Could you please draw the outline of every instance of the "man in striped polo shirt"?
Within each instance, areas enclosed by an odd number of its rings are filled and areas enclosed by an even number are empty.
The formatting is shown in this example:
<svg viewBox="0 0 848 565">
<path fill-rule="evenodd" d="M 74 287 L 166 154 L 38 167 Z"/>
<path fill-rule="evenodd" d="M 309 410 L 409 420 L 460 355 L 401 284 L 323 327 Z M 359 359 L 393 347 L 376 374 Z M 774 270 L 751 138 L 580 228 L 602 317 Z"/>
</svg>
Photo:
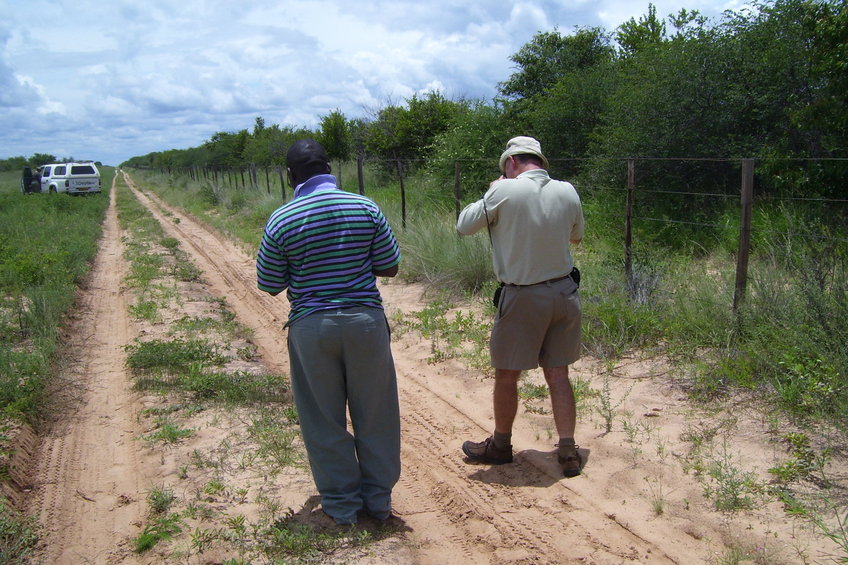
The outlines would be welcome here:
<svg viewBox="0 0 848 565">
<path fill-rule="evenodd" d="M 400 258 L 399 246 L 382 212 L 370 199 L 338 189 L 324 149 L 316 140 L 297 140 L 287 153 L 286 162 L 290 182 L 295 186 L 294 198 L 271 214 L 264 231 L 257 258 L 258 288 L 275 296 L 287 288 L 291 308 L 287 325 L 292 387 L 299 420 L 315 484 L 321 496 L 322 510 L 339 524 L 355 524 L 360 510 L 381 521 L 391 517 L 391 492 L 400 475 L 400 423 L 396 376 L 390 345 L 389 329 L 375 277 L 397 275 Z M 346 408 L 351 413 L 352 433 L 346 427 Z"/>
</svg>

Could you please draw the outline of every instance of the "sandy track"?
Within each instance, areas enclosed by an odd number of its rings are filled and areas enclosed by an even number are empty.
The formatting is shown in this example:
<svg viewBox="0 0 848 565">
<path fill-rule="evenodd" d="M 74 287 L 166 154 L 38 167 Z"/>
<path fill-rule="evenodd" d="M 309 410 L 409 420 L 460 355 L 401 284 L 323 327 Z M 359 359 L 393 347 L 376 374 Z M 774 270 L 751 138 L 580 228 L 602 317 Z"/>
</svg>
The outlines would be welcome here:
<svg viewBox="0 0 848 565">
<path fill-rule="evenodd" d="M 48 563 L 113 563 L 113 553 L 121 553 L 116 543 L 137 530 L 136 524 L 144 512 L 143 500 L 138 500 L 145 487 L 136 437 L 138 433 L 135 417 L 134 396 L 129 387 L 130 380 L 125 372 L 123 347 L 132 337 L 121 286 L 125 270 L 112 190 L 113 201 L 107 213 L 101 245 L 88 286 L 82 294 L 67 349 L 70 358 L 69 370 L 62 375 L 61 401 L 66 403 L 61 417 L 41 440 L 40 455 L 34 477 L 31 512 L 39 515 L 47 542 L 44 560 Z"/>
<path fill-rule="evenodd" d="M 622 434 L 601 434 L 583 419 L 577 432 L 588 462 L 583 476 L 568 480 L 559 476 L 550 414 L 520 413 L 514 432 L 516 463 L 497 467 L 469 465 L 458 450 L 464 439 L 482 440 L 491 430 L 491 382 L 453 360 L 430 364 L 431 344 L 411 332 L 394 337 L 393 348 L 399 379 L 403 440 L 403 472 L 394 494 L 394 507 L 402 525 L 393 543 L 381 545 L 366 557 L 347 561 L 361 563 L 472 564 L 545 563 L 703 563 L 739 538 L 765 546 L 772 535 L 780 545 L 818 549 L 814 536 L 799 537 L 792 523 L 774 518 L 781 511 L 774 504 L 737 522 L 710 511 L 699 486 L 667 460 L 647 456 L 648 437 L 639 449 L 624 441 Z M 42 441 L 30 510 L 39 514 L 46 533 L 44 555 L 46 563 L 145 563 L 125 546 L 137 534 L 145 512 L 144 493 L 159 472 L 138 447 L 138 404 L 124 368 L 123 346 L 134 338 L 120 284 L 125 270 L 113 199 L 90 286 L 83 295 L 70 350 L 76 352 L 64 380 L 80 399 Z M 225 299 L 240 322 L 252 330 L 263 364 L 274 372 L 287 372 L 284 323 L 288 306 L 284 296 L 272 297 L 255 289 L 254 256 L 149 192 L 139 191 L 127 176 L 129 187 L 201 270 L 212 295 Z M 628 408 L 635 422 L 642 412 L 672 435 L 650 434 L 652 439 L 680 458 L 687 448 L 678 438 L 691 416 L 677 395 L 637 364 L 629 369 Z M 383 279 L 380 284 L 387 311 L 413 312 L 425 307 L 421 287 Z M 669 510 L 661 517 L 651 511 L 645 484 L 650 480 L 664 487 Z M 316 494 L 300 481 L 286 490 L 302 503 Z M 597 369 L 582 362 L 575 369 L 594 379 Z M 794 563 L 783 551 L 780 562 Z"/>
</svg>

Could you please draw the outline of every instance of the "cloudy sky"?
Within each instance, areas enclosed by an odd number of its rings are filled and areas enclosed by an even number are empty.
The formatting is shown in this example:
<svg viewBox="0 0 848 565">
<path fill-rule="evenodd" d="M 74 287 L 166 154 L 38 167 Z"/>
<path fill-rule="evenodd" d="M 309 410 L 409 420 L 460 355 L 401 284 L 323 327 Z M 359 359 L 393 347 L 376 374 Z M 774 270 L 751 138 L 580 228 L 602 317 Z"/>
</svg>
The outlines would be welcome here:
<svg viewBox="0 0 848 565">
<path fill-rule="evenodd" d="M 216 132 L 251 129 L 258 115 L 269 124 L 316 127 L 322 117 L 339 108 L 348 118 L 365 117 L 389 103 L 400 103 L 414 94 L 437 90 L 449 98 L 492 100 L 497 86 L 515 69 L 508 58 L 540 31 L 572 32 L 577 27 L 599 26 L 611 32 L 632 17 L 637 19 L 648 11 L 648 1 L 616 0 L 243 0 L 0 0 L 0 158 L 38 153 L 97 160 L 114 166 L 131 157 L 168 149 L 199 146 Z M 694 9 L 716 21 L 724 10 L 739 10 L 742 0 L 653 0 L 661 18 L 685 8 Z"/>
</svg>

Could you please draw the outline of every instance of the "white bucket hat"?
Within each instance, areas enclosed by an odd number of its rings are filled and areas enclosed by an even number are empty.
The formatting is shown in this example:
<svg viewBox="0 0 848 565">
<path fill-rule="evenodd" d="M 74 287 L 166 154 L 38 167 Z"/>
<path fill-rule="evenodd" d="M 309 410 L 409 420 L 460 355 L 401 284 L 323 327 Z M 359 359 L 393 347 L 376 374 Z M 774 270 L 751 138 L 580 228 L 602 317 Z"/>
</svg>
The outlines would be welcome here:
<svg viewBox="0 0 848 565">
<path fill-rule="evenodd" d="M 543 154 L 541 150 L 541 146 L 539 141 L 532 137 L 524 136 L 520 136 L 512 138 L 508 141 L 506 149 L 499 158 L 499 166 L 502 173 L 505 173 L 505 162 L 510 156 L 522 154 L 531 154 L 540 158 L 545 169 L 549 169 L 549 164 L 547 159 Z"/>
</svg>

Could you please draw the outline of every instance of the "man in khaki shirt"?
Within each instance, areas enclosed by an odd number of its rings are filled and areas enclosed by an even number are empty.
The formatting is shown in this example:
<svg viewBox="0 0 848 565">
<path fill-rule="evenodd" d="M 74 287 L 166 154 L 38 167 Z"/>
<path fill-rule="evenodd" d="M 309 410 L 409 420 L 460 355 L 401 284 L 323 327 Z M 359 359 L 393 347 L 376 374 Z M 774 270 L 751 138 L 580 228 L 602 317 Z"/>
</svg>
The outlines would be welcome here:
<svg viewBox="0 0 848 565">
<path fill-rule="evenodd" d="M 470 235 L 484 228 L 488 229 L 492 240 L 494 273 L 503 286 L 498 302 L 498 311 L 490 342 L 491 361 L 495 370 L 494 407 L 495 427 L 493 435 L 478 443 L 466 441 L 461 448 L 471 461 L 493 464 L 509 463 L 513 460 L 511 440 L 512 428 L 518 405 L 518 381 L 522 371 L 542 367 L 550 392 L 554 421 L 559 437 L 558 457 L 564 476 L 571 477 L 581 474 L 582 459 L 574 439 L 576 420 L 575 398 L 568 374 L 568 366 L 580 357 L 581 308 L 578 291 L 579 275 L 574 265 L 569 245 L 579 243 L 583 239 L 584 221 L 579 195 L 570 183 L 551 179 L 547 172 L 548 164 L 538 141 L 530 137 L 521 136 L 510 140 L 499 161 L 502 176 L 492 183 L 482 199 L 467 206 L 458 217 L 457 230 L 464 235 Z"/>
</svg>

